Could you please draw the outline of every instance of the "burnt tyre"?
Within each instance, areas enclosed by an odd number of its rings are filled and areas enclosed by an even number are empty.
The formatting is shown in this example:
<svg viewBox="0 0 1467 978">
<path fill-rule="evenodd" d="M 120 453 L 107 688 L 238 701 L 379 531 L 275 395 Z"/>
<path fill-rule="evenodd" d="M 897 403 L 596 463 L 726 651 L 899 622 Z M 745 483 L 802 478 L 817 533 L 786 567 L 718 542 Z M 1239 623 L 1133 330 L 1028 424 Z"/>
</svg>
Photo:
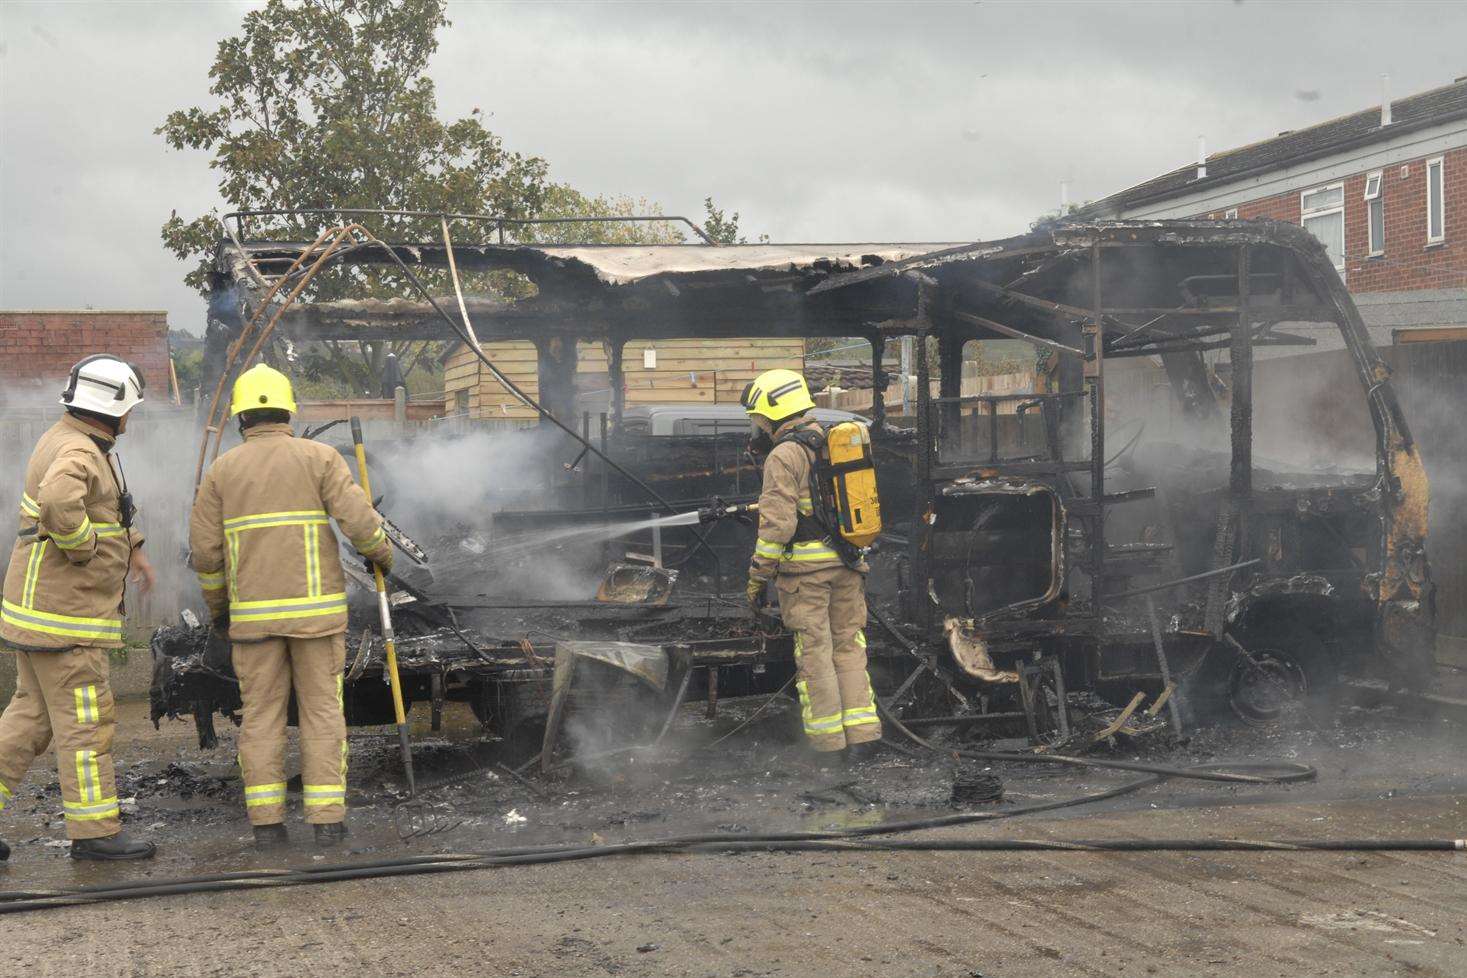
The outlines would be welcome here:
<svg viewBox="0 0 1467 978">
<path fill-rule="evenodd" d="M 1294 712 L 1328 706 L 1337 680 L 1337 669 L 1327 647 L 1315 632 L 1303 625 L 1291 623 L 1250 630 L 1236 637 L 1242 650 L 1236 656 L 1228 683 L 1228 702 L 1234 714 L 1248 724 L 1265 725 L 1279 722 Z"/>
</svg>

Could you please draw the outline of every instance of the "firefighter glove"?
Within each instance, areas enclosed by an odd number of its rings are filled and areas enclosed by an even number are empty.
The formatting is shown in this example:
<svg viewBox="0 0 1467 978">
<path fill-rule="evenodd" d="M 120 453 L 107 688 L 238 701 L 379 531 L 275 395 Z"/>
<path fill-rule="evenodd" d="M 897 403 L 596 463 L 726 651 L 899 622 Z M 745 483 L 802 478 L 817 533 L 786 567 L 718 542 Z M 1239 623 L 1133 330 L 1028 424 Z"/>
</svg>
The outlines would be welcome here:
<svg viewBox="0 0 1467 978">
<path fill-rule="evenodd" d="M 751 575 L 748 579 L 746 586 L 746 597 L 751 611 L 757 618 L 767 605 L 766 590 L 767 580 Z"/>
</svg>

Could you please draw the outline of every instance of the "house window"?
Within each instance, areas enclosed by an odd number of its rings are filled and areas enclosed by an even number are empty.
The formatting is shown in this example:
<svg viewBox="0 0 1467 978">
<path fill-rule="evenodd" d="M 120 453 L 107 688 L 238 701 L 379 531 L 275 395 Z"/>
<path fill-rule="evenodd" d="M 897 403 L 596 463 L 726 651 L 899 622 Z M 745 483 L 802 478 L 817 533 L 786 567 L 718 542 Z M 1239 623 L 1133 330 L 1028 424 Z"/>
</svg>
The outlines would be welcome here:
<svg viewBox="0 0 1467 978">
<path fill-rule="evenodd" d="M 1224 219 L 1229 220 L 1234 220 L 1238 219 L 1238 210 L 1234 208 L 1225 211 L 1224 215 Z"/>
<path fill-rule="evenodd" d="M 1384 252 L 1384 232 L 1383 199 L 1381 191 L 1382 172 L 1367 174 L 1363 198 L 1366 204 L 1367 218 L 1367 251 L 1370 256 L 1381 256 Z"/>
<path fill-rule="evenodd" d="M 1427 194 L 1427 244 L 1443 242 L 1445 237 L 1444 218 L 1444 158 L 1440 157 L 1426 161 Z"/>
<path fill-rule="evenodd" d="M 1301 196 L 1301 222 L 1304 228 L 1312 233 L 1324 246 L 1326 251 L 1337 270 L 1344 271 L 1344 190 L 1342 183 L 1303 192 Z"/>
</svg>

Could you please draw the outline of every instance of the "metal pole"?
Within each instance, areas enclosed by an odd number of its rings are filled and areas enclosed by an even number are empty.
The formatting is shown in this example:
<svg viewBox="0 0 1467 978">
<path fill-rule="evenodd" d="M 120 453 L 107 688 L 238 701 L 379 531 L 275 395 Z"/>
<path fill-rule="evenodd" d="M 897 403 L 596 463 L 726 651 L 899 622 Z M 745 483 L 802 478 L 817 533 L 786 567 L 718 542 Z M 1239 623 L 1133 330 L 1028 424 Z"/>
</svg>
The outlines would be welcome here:
<svg viewBox="0 0 1467 978">
<path fill-rule="evenodd" d="M 410 796 L 415 796 L 416 791 L 413 764 L 395 646 L 395 636 L 392 623 L 388 588 L 381 567 L 374 564 L 373 569 L 382 633 L 385 645 L 386 670 L 390 685 L 402 757 Z M 360 419 L 352 415 L 350 423 L 360 482 L 369 499 L 372 495 L 367 467 Z"/>
</svg>

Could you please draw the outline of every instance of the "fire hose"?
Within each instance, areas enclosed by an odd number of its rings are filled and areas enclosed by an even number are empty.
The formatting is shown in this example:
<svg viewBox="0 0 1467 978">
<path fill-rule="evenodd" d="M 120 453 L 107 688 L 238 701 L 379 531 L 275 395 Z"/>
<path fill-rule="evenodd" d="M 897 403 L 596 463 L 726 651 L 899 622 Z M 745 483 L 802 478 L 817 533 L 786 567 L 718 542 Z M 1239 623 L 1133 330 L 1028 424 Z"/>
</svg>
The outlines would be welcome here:
<svg viewBox="0 0 1467 978">
<path fill-rule="evenodd" d="M 708 833 L 604 845 L 553 844 L 418 856 L 327 866 L 243 871 L 167 880 L 0 892 L 0 914 L 145 898 L 480 870 L 519 865 L 537 865 L 618 856 L 675 853 L 698 854 L 744 852 L 1219 852 L 1467 852 L 1467 839 L 1437 838 L 1395 839 L 1090 839 L 1068 840 L 1025 838 L 956 839 L 888 839 L 880 837 L 922 830 L 1005 819 L 1110 799 L 1174 778 L 1254 784 L 1295 783 L 1315 778 L 1314 768 L 1292 762 L 1228 765 L 1211 764 L 1185 768 L 1053 755 L 1010 754 L 999 752 L 958 752 L 987 759 L 1081 765 L 1147 772 L 1150 776 L 1087 796 L 996 811 L 969 812 L 835 831 L 746 834 Z"/>
</svg>

